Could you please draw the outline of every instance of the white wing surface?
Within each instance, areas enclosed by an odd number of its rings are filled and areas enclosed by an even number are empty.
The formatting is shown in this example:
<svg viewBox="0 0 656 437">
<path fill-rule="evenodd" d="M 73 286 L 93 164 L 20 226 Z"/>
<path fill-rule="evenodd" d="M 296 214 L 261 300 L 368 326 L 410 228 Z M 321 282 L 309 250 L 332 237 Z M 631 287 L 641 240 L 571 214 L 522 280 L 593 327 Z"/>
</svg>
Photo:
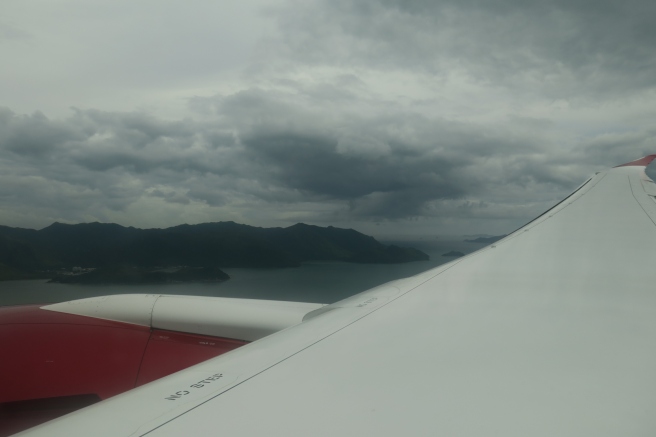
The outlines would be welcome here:
<svg viewBox="0 0 656 437">
<path fill-rule="evenodd" d="M 390 283 L 310 313 L 303 322 L 221 356 L 28 431 L 34 436 L 180 436 L 184 435 L 375 436 L 423 435 L 430 436 L 656 436 L 656 186 L 644 175 L 644 168 L 655 156 L 596 174 L 562 203 L 494 245 L 419 275 Z"/>
</svg>

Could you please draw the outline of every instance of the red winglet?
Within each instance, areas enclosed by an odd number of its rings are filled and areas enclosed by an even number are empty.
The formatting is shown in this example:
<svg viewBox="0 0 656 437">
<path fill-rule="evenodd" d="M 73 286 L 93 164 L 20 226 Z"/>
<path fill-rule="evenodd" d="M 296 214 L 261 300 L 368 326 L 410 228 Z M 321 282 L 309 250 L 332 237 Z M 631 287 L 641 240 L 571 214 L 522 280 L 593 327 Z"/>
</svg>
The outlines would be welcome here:
<svg viewBox="0 0 656 437">
<path fill-rule="evenodd" d="M 631 162 L 616 166 L 616 167 L 633 166 L 641 166 L 645 167 L 651 163 L 655 158 L 656 160 L 656 154 L 652 154 Z"/>
</svg>

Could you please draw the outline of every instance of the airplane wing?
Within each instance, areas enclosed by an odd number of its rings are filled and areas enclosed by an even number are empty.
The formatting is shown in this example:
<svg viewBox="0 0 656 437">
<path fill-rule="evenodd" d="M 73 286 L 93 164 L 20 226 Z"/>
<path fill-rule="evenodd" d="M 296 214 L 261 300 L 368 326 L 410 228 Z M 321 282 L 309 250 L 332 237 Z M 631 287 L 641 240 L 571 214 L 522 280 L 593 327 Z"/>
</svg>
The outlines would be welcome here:
<svg viewBox="0 0 656 437">
<path fill-rule="evenodd" d="M 388 283 L 339 302 L 308 312 L 303 321 L 212 359 L 27 431 L 29 436 L 143 436 L 156 437 L 190 435 L 362 436 L 435 435 L 454 436 L 651 436 L 656 434 L 656 187 L 643 171 L 656 154 L 640 160 L 596 174 L 558 205 L 493 245 L 416 276 Z"/>
</svg>

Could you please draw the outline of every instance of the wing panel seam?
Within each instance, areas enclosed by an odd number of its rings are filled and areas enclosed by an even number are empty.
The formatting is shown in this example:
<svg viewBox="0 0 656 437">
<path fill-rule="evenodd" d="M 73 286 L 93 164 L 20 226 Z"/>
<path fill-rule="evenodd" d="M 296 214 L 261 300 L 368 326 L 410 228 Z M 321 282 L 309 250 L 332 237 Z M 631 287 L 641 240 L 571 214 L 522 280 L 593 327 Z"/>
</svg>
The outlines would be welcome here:
<svg viewBox="0 0 656 437">
<path fill-rule="evenodd" d="M 632 185 L 630 176 L 627 176 L 627 180 L 628 180 L 631 193 L 634 199 L 638 204 L 643 211 L 647 216 L 654 226 L 656 226 L 656 222 L 654 220 L 644 207 L 640 201 L 636 196 L 633 189 L 633 185 Z"/>
</svg>

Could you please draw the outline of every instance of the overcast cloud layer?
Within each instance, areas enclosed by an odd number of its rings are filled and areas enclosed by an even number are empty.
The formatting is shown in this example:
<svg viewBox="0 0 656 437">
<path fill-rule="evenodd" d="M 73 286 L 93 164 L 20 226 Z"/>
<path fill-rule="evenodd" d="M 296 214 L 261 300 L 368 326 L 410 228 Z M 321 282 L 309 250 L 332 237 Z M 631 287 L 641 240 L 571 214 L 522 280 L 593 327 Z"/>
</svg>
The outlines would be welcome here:
<svg viewBox="0 0 656 437">
<path fill-rule="evenodd" d="M 354 228 L 383 237 L 510 232 L 569 193 L 595 171 L 656 152 L 656 25 L 656 3 L 649 1 L 527 1 L 523 0 L 373 1 L 332 0 L 287 2 L 139 2 L 5 2 L 0 9 L 0 51 L 5 67 L 0 74 L 0 225 L 40 228 L 56 221 L 72 223 L 98 221 L 149 228 L 227 219 L 260 226 L 285 226 L 298 222 Z"/>
</svg>

